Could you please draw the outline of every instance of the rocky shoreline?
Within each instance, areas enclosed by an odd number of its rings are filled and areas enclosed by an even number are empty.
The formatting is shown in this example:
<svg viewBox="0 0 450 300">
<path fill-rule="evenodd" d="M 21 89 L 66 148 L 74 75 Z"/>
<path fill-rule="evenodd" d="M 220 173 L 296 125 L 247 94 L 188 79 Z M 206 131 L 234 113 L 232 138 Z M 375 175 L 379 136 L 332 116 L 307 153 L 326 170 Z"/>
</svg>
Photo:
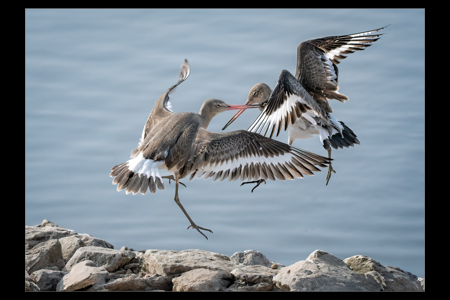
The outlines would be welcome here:
<svg viewBox="0 0 450 300">
<path fill-rule="evenodd" d="M 316 250 L 305 259 L 286 267 L 274 262 L 258 251 L 248 250 L 237 252 L 230 257 L 217 253 L 196 249 L 178 251 L 149 249 L 144 252 L 125 247 L 117 251 L 110 243 L 87 234 L 79 234 L 72 230 L 63 228 L 45 219 L 41 224 L 34 226 L 25 226 L 25 291 L 425 291 L 425 280 L 395 267 L 384 266 L 369 257 L 357 255 L 342 260 L 331 254 L 321 250 Z"/>
</svg>

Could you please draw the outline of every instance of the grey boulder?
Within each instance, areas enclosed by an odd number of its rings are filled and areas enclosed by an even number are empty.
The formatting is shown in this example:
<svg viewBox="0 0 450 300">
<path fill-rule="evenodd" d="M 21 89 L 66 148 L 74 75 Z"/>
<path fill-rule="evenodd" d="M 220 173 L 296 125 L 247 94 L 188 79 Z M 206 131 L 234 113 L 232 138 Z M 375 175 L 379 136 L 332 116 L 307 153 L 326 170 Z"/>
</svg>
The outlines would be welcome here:
<svg viewBox="0 0 450 300">
<path fill-rule="evenodd" d="M 203 268 L 213 270 L 221 270 L 229 272 L 235 268 L 235 264 L 233 264 L 228 256 L 222 254 L 196 249 L 189 249 L 187 250 L 178 251 L 170 250 L 147 250 L 144 255 L 144 270 L 152 275 L 155 274 L 165 276 L 186 272 L 198 268 Z"/>
<path fill-rule="evenodd" d="M 105 268 L 108 272 L 113 272 L 117 270 L 128 263 L 135 257 L 135 253 L 131 251 L 123 251 L 95 246 L 79 247 L 70 259 L 65 266 L 65 270 L 70 271 L 73 267 L 75 265 L 83 261 L 88 260 L 92 261 L 96 266 L 101 266 Z"/>
<path fill-rule="evenodd" d="M 172 280 L 173 284 L 173 291 L 215 291 L 213 292 L 221 291 L 225 291 L 231 284 L 233 280 L 232 276 L 229 272 L 222 270 L 213 270 L 205 268 L 198 268 L 182 273 L 181 276 L 177 277 Z"/>
<path fill-rule="evenodd" d="M 31 279 L 36 283 L 40 290 L 41 291 L 55 291 L 57 285 L 60 281 L 67 273 L 62 271 L 57 270 L 45 269 L 40 269 L 40 270 L 33 272 L 30 276 Z"/>
<path fill-rule="evenodd" d="M 109 278 L 109 272 L 103 267 L 97 267 L 95 263 L 89 260 L 85 260 L 73 266 L 70 272 L 63 277 L 57 285 L 56 290 L 59 291 L 74 291 L 88 288 L 95 285 L 101 285 L 105 283 Z"/>
<path fill-rule="evenodd" d="M 372 276 L 378 281 L 383 291 L 396 291 L 400 292 L 409 291 L 425 291 L 425 278 L 419 278 L 409 272 L 406 272 L 396 267 L 384 266 L 377 261 L 369 257 L 360 255 L 356 255 L 343 260 L 348 265 L 350 269 L 357 273 Z"/>
<path fill-rule="evenodd" d="M 381 291 L 382 287 L 371 274 L 359 274 L 351 270 L 345 262 L 331 254 L 321 250 L 317 250 L 309 255 L 307 259 L 298 262 L 292 265 L 282 268 L 279 272 L 273 279 L 276 286 L 285 291 Z"/>
<path fill-rule="evenodd" d="M 30 274 L 35 271 L 46 268 L 50 268 L 54 267 L 61 271 L 65 264 L 63 258 L 61 249 L 61 245 L 58 239 L 50 239 L 35 245 L 33 248 L 25 251 L 25 270 Z"/>
</svg>

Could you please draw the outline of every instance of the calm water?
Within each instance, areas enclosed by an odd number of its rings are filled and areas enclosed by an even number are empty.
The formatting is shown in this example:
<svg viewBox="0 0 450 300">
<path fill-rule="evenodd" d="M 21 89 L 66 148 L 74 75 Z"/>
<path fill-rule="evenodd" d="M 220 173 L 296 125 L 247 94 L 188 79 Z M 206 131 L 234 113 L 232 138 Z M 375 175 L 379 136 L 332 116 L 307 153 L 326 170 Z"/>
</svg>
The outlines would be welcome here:
<svg viewBox="0 0 450 300">
<path fill-rule="evenodd" d="M 377 10 L 276 9 L 244 10 L 86 10 L 26 10 L 26 156 L 26 198 L 25 225 L 36 225 L 46 218 L 64 227 L 105 239 L 117 248 L 128 246 L 137 249 L 183 249 L 198 248 L 230 255 L 248 249 L 259 250 L 272 260 L 287 265 L 306 258 L 315 249 L 327 250 L 342 259 L 356 254 L 367 255 L 386 265 L 396 266 L 420 276 L 425 276 L 424 153 L 424 10 L 411 9 Z M 300 180 L 269 182 L 250 193 L 251 186 L 240 187 L 238 182 L 213 182 L 209 180 L 184 180 L 188 188 L 180 187 L 180 199 L 196 224 L 214 230 L 207 240 L 193 230 L 186 231 L 188 222 L 173 200 L 173 183 L 155 194 L 135 195 L 117 192 L 109 175 L 111 167 L 127 160 L 138 142 L 142 128 L 157 98 L 178 79 L 179 68 L 185 57 L 191 63 L 191 76 L 170 97 L 174 110 L 197 112 L 205 99 L 218 98 L 232 104 L 244 104 L 250 87 L 259 82 L 265 82 L 273 88 L 283 68 L 295 73 L 297 44 L 307 39 L 358 32 L 380 27 L 391 23 L 380 40 L 365 50 L 351 55 L 339 65 L 341 91 L 351 99 L 346 103 L 332 102 L 335 118 L 343 121 L 357 134 L 362 144 L 350 149 L 333 151 L 335 173 L 325 187 L 326 170 Z M 318 138 L 294 141 L 295 146 L 326 156 Z M 258 111 L 248 111 L 228 129 L 246 129 L 258 115 Z M 219 131 L 232 115 L 230 111 L 214 118 L 208 130 Z M 285 133 L 278 138 L 286 143 Z"/>
</svg>

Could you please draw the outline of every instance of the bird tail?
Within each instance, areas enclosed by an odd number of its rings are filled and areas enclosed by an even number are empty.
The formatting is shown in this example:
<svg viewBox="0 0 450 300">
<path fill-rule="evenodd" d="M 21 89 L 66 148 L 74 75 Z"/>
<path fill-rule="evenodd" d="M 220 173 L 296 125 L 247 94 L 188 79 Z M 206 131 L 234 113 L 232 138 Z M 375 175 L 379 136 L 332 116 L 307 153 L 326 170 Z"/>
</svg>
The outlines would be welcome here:
<svg viewBox="0 0 450 300">
<path fill-rule="evenodd" d="M 324 94 L 326 98 L 332 100 L 330 99 L 335 99 L 343 103 L 350 99 L 347 96 L 336 91 L 325 91 Z"/>
<path fill-rule="evenodd" d="M 335 149 L 352 146 L 355 144 L 360 144 L 359 140 L 357 138 L 356 134 L 347 126 L 341 121 L 339 121 L 342 127 L 342 133 L 336 133 L 330 136 L 326 139 L 323 139 L 323 146 L 326 150 L 330 150 L 330 146 L 334 148 Z"/>
<path fill-rule="evenodd" d="M 158 170 L 158 166 L 162 163 L 153 161 L 150 159 L 145 159 L 140 155 L 135 158 L 131 159 L 124 163 L 114 166 L 111 170 L 110 177 L 115 177 L 112 183 L 118 185 L 116 190 L 126 189 L 126 194 L 131 192 L 134 195 L 139 192 L 144 195 L 149 189 L 151 193 L 155 193 L 157 188 L 164 191 L 164 184 Z"/>
</svg>

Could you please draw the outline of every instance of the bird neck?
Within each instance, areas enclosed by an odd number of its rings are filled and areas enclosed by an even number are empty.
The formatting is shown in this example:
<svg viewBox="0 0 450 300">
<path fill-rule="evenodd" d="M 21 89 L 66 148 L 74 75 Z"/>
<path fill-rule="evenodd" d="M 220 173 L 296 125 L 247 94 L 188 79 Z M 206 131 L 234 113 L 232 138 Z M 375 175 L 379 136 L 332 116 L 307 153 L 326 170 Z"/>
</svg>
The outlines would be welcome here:
<svg viewBox="0 0 450 300">
<path fill-rule="evenodd" d="M 203 106 L 202 106 L 199 113 L 200 117 L 200 126 L 206 129 L 214 116 L 207 107 Z"/>
<path fill-rule="evenodd" d="M 266 105 L 267 105 L 271 94 L 272 94 L 272 90 L 269 89 L 269 96 L 264 100 L 260 103 L 259 110 L 262 111 L 264 110 Z"/>
</svg>

